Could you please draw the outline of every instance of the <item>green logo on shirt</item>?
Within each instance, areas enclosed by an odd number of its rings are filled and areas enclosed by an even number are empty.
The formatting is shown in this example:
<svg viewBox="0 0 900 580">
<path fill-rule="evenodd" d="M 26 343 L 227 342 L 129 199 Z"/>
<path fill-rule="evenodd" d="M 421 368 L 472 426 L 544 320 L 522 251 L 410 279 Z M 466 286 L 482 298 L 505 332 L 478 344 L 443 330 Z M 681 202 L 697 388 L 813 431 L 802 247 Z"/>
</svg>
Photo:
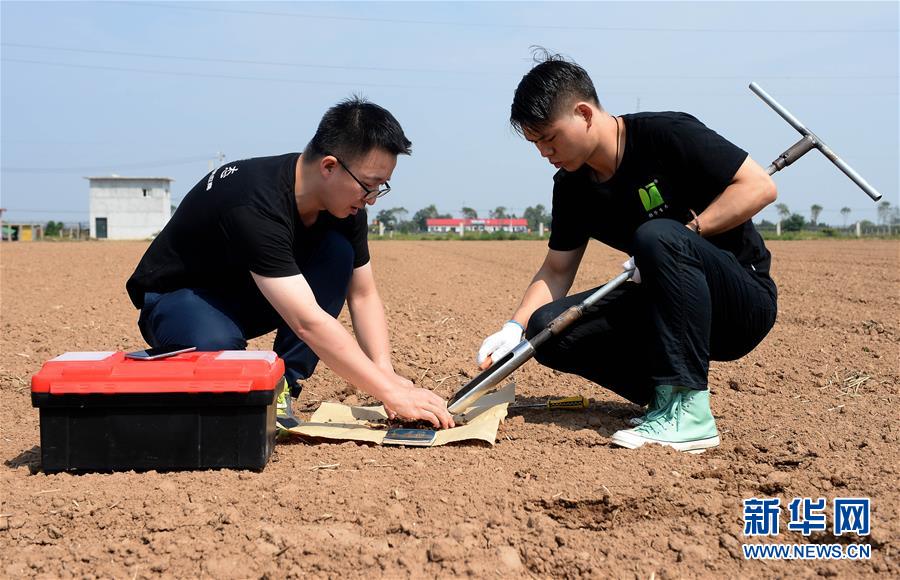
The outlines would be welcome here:
<svg viewBox="0 0 900 580">
<path fill-rule="evenodd" d="M 664 204 L 664 201 L 658 189 L 656 179 L 654 181 L 641 188 L 639 188 L 638 193 L 644 208 L 648 212 Z"/>
</svg>

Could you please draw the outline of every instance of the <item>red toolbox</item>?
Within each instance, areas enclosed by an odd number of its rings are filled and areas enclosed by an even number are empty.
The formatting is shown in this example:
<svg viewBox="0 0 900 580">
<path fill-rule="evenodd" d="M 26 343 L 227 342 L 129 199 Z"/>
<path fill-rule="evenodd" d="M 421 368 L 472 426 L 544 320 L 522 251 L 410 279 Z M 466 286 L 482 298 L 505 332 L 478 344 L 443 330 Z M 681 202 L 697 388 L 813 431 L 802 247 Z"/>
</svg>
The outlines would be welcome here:
<svg viewBox="0 0 900 580">
<path fill-rule="evenodd" d="M 284 373 L 284 362 L 272 351 L 237 351 L 199 352 L 195 351 L 159 360 L 134 360 L 126 358 L 123 352 L 69 352 L 48 361 L 32 379 L 32 405 L 39 409 L 42 467 L 46 471 L 87 471 L 231 468 L 263 469 L 275 443 L 275 391 Z"/>
</svg>

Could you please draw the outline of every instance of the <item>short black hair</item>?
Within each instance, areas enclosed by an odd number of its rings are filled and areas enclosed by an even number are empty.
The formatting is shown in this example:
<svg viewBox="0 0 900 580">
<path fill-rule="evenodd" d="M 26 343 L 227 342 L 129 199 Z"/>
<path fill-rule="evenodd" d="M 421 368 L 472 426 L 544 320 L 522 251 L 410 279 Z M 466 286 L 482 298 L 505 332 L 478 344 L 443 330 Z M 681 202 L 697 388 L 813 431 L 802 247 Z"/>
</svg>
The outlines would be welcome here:
<svg viewBox="0 0 900 580">
<path fill-rule="evenodd" d="M 307 162 L 317 160 L 327 155 L 333 155 L 348 163 L 365 155 L 374 149 L 381 148 L 394 155 L 411 155 L 411 142 L 405 135 L 398 121 L 390 112 L 358 95 L 354 95 L 327 110 L 320 122 L 315 134 L 304 150 L 303 156 Z"/>
<path fill-rule="evenodd" d="M 562 108 L 577 100 L 590 101 L 600 107 L 596 91 L 588 73 L 579 65 L 558 54 L 554 54 L 541 47 L 532 47 L 535 65 L 522 79 L 516 89 L 511 107 L 510 122 L 513 128 L 522 135 L 526 128 L 539 131 L 551 123 Z"/>
</svg>

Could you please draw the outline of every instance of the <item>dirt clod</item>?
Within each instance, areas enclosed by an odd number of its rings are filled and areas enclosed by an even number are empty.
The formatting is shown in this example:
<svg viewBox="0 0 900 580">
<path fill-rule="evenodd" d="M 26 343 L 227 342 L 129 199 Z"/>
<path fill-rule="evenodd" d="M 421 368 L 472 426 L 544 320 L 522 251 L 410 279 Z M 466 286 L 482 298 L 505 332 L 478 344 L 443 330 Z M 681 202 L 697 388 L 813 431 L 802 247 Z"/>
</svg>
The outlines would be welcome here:
<svg viewBox="0 0 900 580">
<path fill-rule="evenodd" d="M 451 561 L 459 557 L 463 552 L 461 548 L 454 540 L 446 539 L 440 539 L 434 542 L 428 551 L 428 559 L 433 562 Z"/>
<path fill-rule="evenodd" d="M 523 568 L 522 562 L 517 549 L 511 546 L 504 546 L 497 549 L 498 562 L 502 570 L 509 573 L 520 572 Z"/>
</svg>

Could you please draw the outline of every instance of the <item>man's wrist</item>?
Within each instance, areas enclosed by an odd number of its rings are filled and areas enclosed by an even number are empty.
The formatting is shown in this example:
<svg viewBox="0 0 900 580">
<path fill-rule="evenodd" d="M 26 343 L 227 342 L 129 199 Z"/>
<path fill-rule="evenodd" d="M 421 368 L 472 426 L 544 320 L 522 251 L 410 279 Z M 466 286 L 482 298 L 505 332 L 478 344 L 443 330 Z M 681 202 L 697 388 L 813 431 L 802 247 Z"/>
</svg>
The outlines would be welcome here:
<svg viewBox="0 0 900 580">
<path fill-rule="evenodd" d="M 395 371 L 390 360 L 385 361 L 375 362 L 376 367 L 382 371 L 389 374 L 395 374 Z"/>
</svg>

